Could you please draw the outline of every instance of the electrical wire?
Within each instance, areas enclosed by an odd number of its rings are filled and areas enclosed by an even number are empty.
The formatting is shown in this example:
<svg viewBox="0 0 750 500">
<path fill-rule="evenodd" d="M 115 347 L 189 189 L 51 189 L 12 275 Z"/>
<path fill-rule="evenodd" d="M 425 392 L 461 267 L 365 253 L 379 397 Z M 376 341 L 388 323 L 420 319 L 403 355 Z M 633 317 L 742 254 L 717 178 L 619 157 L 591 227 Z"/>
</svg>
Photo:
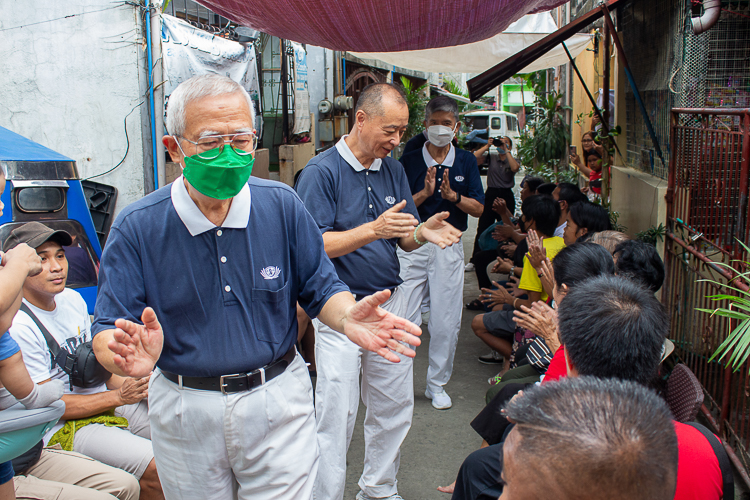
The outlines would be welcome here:
<svg viewBox="0 0 750 500">
<path fill-rule="evenodd" d="M 128 154 L 130 145 L 129 138 L 127 130 L 127 118 L 139 107 L 146 101 L 142 99 L 142 101 L 132 108 L 130 112 L 126 115 L 123 121 L 125 130 L 126 144 L 127 144 L 125 153 L 121 161 L 113 167 L 105 172 L 88 177 L 81 180 L 86 181 L 95 178 L 103 176 L 110 173 L 123 164 Z"/>
<path fill-rule="evenodd" d="M 0 32 L 28 27 L 60 20 L 77 17 L 87 14 L 96 13 L 114 9 L 125 6 L 130 4 L 130 2 L 121 2 L 117 4 L 117 5 L 97 10 L 83 12 L 76 14 L 72 14 L 52 19 L 21 25 L 5 28 L 0 29 Z"/>
</svg>

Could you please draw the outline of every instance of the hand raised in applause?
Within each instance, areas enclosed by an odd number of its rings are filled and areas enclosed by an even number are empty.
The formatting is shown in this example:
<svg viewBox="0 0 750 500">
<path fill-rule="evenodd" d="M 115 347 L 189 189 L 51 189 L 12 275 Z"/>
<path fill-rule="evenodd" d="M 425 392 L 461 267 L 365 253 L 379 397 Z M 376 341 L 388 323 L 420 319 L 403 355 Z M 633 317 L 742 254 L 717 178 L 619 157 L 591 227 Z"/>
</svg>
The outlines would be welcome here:
<svg viewBox="0 0 750 500">
<path fill-rule="evenodd" d="M 423 190 L 427 197 L 433 196 L 436 185 L 436 166 L 432 166 L 428 168 L 426 175 L 424 183 L 425 183 Z"/>
<path fill-rule="evenodd" d="M 450 224 L 446 220 L 450 213 L 446 211 L 438 213 L 429 218 L 419 229 L 419 233 L 416 237 L 421 241 L 427 241 L 437 245 L 442 249 L 459 242 L 463 233 Z"/>
<path fill-rule="evenodd" d="M 141 318 L 143 324 L 138 324 L 121 318 L 115 321 L 115 329 L 112 340 L 108 342 L 107 346 L 114 354 L 114 364 L 128 377 L 146 377 L 151 373 L 160 356 L 163 346 L 163 330 L 153 309 L 148 306 L 144 311 Z"/>
<path fill-rule="evenodd" d="M 458 194 L 452 189 L 450 185 L 449 174 L 449 169 L 446 168 L 443 173 L 443 179 L 440 186 L 440 191 L 442 198 L 455 203 L 458 199 Z"/>
<path fill-rule="evenodd" d="M 412 214 L 400 212 L 406 207 L 406 200 L 403 200 L 384 212 L 374 221 L 370 223 L 377 238 L 384 239 L 410 237 L 417 223 L 416 219 Z"/>
</svg>

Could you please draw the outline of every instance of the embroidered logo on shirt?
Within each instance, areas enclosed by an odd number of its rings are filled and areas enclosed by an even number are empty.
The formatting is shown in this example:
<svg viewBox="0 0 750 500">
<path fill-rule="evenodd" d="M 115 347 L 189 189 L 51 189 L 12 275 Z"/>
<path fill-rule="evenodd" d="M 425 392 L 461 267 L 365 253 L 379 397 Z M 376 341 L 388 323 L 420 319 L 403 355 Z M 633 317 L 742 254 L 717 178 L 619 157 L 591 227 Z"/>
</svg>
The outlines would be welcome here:
<svg viewBox="0 0 750 500">
<path fill-rule="evenodd" d="M 455 179 L 457 182 L 462 182 L 464 181 L 464 177 L 462 176 L 456 176 Z"/>
<path fill-rule="evenodd" d="M 268 266 L 260 271 L 260 273 L 264 279 L 269 280 L 278 278 L 281 273 L 281 268 L 274 266 Z"/>
<path fill-rule="evenodd" d="M 392 196 L 387 196 L 385 199 L 386 202 L 391 205 L 395 204 L 396 199 Z"/>
</svg>

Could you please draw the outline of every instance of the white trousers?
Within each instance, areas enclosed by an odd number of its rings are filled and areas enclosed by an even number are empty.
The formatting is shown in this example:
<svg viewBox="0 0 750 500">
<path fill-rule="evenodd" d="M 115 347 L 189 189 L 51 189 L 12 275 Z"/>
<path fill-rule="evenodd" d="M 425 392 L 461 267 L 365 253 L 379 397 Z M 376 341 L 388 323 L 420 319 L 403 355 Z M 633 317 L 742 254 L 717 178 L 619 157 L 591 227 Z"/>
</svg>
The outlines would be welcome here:
<svg viewBox="0 0 750 500">
<path fill-rule="evenodd" d="M 344 494 L 346 477 L 346 455 L 352 436 L 359 404 L 359 378 L 362 373 L 362 400 L 367 409 L 364 422 L 365 454 L 363 472 L 358 484 L 361 490 L 369 497 L 387 497 L 397 493 L 397 475 L 400 457 L 400 447 L 411 425 L 414 404 L 412 358 L 400 356 L 400 363 L 393 363 L 374 353 L 362 349 L 342 334 L 334 331 L 315 319 L 316 337 L 315 345 L 317 374 L 315 406 L 320 454 L 320 463 L 316 480 L 314 498 L 318 500 L 341 500 Z M 397 288 L 391 299 L 381 307 L 399 316 L 405 314 L 405 304 L 401 290 Z"/>
<path fill-rule="evenodd" d="M 310 499 L 318 465 L 318 456 L 313 409 L 312 387 L 307 368 L 298 354 L 285 372 L 253 390 L 227 395 L 218 392 L 182 388 L 167 379 L 157 370 L 150 381 L 149 396 L 149 413 L 153 446 L 157 468 L 166 499 L 246 499 L 261 500 L 276 499 L 291 500 Z"/>
<path fill-rule="evenodd" d="M 429 352 L 429 363 L 426 380 L 428 388 L 433 392 L 440 392 L 450 379 L 461 322 L 464 279 L 464 257 L 463 244 L 459 242 L 442 250 L 435 244 L 428 244 L 411 252 L 397 251 L 400 263 L 402 284 L 399 288 L 403 290 L 407 304 L 406 318 L 417 324 L 421 324 L 421 306 L 425 296 L 429 296 L 430 317 L 428 323 L 430 337 Z"/>
</svg>

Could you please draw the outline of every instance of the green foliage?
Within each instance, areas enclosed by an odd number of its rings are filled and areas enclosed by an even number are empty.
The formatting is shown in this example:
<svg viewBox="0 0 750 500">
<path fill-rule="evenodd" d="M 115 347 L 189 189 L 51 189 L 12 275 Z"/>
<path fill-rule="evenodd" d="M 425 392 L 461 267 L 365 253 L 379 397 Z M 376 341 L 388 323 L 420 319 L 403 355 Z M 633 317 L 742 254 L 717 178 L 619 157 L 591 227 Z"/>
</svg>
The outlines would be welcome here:
<svg viewBox="0 0 750 500">
<path fill-rule="evenodd" d="M 554 181 L 554 167 L 568 164 L 562 160 L 568 155 L 567 146 L 570 140 L 570 128 L 565 120 L 564 112 L 570 108 L 561 104 L 564 94 L 555 92 L 545 92 L 545 80 L 543 71 L 523 76 L 526 83 L 534 89 L 535 99 L 533 110 L 527 114 L 527 123 L 529 131 L 524 131 L 521 135 L 517 149 L 521 164 L 536 174 Z M 569 179 L 576 176 L 572 173 L 567 173 L 562 176 Z M 562 173 L 562 168 L 557 177 L 559 181 Z M 550 171 L 553 172 L 551 179 L 548 175 Z"/>
<path fill-rule="evenodd" d="M 659 241 L 663 241 L 666 233 L 666 227 L 661 223 L 657 226 L 652 226 L 645 230 L 635 234 L 636 239 L 655 246 Z"/>
<path fill-rule="evenodd" d="M 719 294 L 708 296 L 712 301 L 728 301 L 728 307 L 719 307 L 713 310 L 696 308 L 696 310 L 718 316 L 725 317 L 738 322 L 737 326 L 733 330 L 717 349 L 708 361 L 712 361 L 718 357 L 718 361 L 722 361 L 728 354 L 727 364 L 737 372 L 750 355 L 750 294 L 732 284 L 740 282 L 750 286 L 750 271 L 741 272 L 727 284 L 712 280 L 699 280 L 711 283 L 736 294 L 737 295 Z M 728 264 L 715 262 L 714 265 L 725 267 L 732 271 L 737 272 L 735 268 Z M 750 262 L 741 262 L 742 269 L 750 267 Z M 750 248 L 738 240 L 748 254 L 750 252 Z"/>
<path fill-rule="evenodd" d="M 406 97 L 409 113 L 409 119 L 407 128 L 404 134 L 403 140 L 407 141 L 424 130 L 424 117 L 425 107 L 429 99 L 425 92 L 428 85 L 427 83 L 417 87 L 407 77 L 401 76 L 401 83 Z"/>
</svg>

